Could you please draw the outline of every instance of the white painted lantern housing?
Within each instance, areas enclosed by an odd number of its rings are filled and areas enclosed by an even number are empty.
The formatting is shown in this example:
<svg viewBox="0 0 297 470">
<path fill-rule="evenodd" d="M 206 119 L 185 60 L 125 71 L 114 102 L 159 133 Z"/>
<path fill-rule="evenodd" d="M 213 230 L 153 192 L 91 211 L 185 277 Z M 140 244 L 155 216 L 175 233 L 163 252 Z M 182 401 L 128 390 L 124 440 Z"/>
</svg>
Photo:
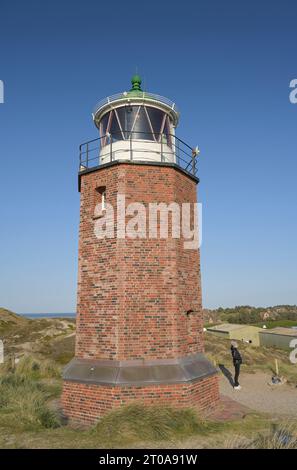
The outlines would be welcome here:
<svg viewBox="0 0 297 470">
<path fill-rule="evenodd" d="M 161 162 L 175 163 L 176 156 L 175 147 L 175 129 L 177 125 L 179 116 L 175 104 L 166 98 L 141 91 L 141 78 L 136 74 L 132 79 L 132 87 L 130 91 L 108 97 L 97 104 L 93 114 L 94 123 L 99 130 L 101 143 L 99 156 L 101 165 L 115 160 L 132 160 L 152 162 L 156 161 Z"/>
</svg>

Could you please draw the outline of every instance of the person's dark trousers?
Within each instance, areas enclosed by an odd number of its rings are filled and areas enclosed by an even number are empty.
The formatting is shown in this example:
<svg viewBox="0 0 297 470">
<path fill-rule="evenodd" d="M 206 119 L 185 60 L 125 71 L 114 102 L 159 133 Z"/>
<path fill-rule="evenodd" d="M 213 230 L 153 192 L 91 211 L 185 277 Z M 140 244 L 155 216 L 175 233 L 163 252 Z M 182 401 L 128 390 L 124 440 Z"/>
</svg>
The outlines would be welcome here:
<svg viewBox="0 0 297 470">
<path fill-rule="evenodd" d="M 235 368 L 234 385 L 235 386 L 239 386 L 239 382 L 238 382 L 240 371 L 240 363 L 236 363 L 234 366 Z"/>
</svg>

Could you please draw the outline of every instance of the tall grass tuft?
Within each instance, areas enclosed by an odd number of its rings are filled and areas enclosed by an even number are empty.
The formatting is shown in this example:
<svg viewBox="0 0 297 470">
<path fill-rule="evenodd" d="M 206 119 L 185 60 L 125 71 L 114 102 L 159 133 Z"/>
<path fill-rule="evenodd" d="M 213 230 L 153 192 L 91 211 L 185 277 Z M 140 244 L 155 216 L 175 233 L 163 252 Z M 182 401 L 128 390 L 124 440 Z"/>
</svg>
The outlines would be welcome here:
<svg viewBox="0 0 297 470">
<path fill-rule="evenodd" d="M 40 360 L 29 355 L 24 355 L 20 360 L 15 369 L 15 373 L 19 375 L 23 376 L 27 378 L 37 379 L 46 378 L 56 378 L 60 377 L 61 372 L 59 368 L 56 363 L 50 360 Z"/>
<path fill-rule="evenodd" d="M 0 377 L 0 424 L 4 426 L 9 426 L 16 430 L 33 430 L 43 428 L 54 428 L 60 425 L 59 420 L 54 411 L 50 410 L 47 405 L 47 401 L 50 395 L 44 386 L 35 381 L 18 374 L 12 373 Z"/>
<path fill-rule="evenodd" d="M 231 438 L 225 443 L 225 447 L 229 449 L 241 449 L 245 448 L 256 449 L 297 449 L 297 444 L 296 423 L 282 422 L 277 424 L 273 424 L 268 432 L 264 432 L 260 433 L 254 438 L 249 439 L 243 436 L 236 436 Z"/>
<path fill-rule="evenodd" d="M 170 440 L 178 438 L 187 437 L 196 434 L 205 434 L 217 429 L 218 424 L 207 422 L 200 419 L 195 410 L 190 408 L 184 409 L 177 409 L 166 406 L 148 406 L 138 403 L 133 403 L 112 411 L 103 417 L 93 430 L 97 434 L 100 441 L 115 445 L 127 443 L 135 441 L 155 441 Z"/>
<path fill-rule="evenodd" d="M 272 425 L 270 432 L 266 434 L 261 434 L 253 441 L 252 446 L 253 448 L 262 449 L 297 449 L 297 443 L 296 424 L 288 422 L 284 422 L 276 425 Z"/>
</svg>

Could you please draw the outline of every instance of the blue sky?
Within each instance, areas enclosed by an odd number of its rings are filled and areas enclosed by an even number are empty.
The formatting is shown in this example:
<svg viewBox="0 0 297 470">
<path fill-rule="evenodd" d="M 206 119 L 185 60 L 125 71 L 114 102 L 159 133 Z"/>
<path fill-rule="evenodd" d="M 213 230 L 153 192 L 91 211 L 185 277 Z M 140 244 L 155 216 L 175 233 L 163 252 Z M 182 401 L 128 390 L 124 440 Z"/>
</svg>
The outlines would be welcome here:
<svg viewBox="0 0 297 470">
<path fill-rule="evenodd" d="M 5 103 L 0 105 L 1 204 L 0 259 L 1 268 L 0 305 L 21 312 L 63 312 L 75 310 L 76 296 L 79 199 L 77 189 L 78 145 L 97 136 L 91 117 L 92 106 L 101 98 L 127 89 L 136 66 L 144 79 L 147 90 L 169 97 L 180 105 L 181 119 L 177 135 L 187 142 L 201 147 L 199 199 L 203 204 L 203 244 L 201 252 L 204 307 L 231 306 L 241 304 L 264 305 L 297 303 L 297 282 L 296 154 L 297 106 L 289 103 L 289 82 L 297 76 L 296 48 L 297 40 L 297 5 L 293 0 L 273 1 L 221 1 L 217 0 L 128 2 L 102 2 L 87 0 L 83 2 L 57 1 L 48 2 L 3 0 L 0 9 L 0 77 L 5 87 Z"/>
</svg>

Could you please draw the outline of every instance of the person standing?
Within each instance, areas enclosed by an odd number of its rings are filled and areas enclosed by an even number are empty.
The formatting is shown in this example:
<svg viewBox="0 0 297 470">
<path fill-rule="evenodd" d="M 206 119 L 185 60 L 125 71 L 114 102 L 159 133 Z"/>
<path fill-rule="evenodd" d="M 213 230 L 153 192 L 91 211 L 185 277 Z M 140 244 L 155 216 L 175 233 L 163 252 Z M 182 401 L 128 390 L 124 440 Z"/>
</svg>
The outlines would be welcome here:
<svg viewBox="0 0 297 470">
<path fill-rule="evenodd" d="M 236 341 L 232 339 L 231 344 L 231 352 L 233 361 L 234 369 L 235 367 L 234 384 L 234 388 L 235 390 L 239 390 L 242 388 L 241 387 L 239 383 L 240 367 L 242 363 L 242 357 L 238 349 L 238 345 Z"/>
</svg>

